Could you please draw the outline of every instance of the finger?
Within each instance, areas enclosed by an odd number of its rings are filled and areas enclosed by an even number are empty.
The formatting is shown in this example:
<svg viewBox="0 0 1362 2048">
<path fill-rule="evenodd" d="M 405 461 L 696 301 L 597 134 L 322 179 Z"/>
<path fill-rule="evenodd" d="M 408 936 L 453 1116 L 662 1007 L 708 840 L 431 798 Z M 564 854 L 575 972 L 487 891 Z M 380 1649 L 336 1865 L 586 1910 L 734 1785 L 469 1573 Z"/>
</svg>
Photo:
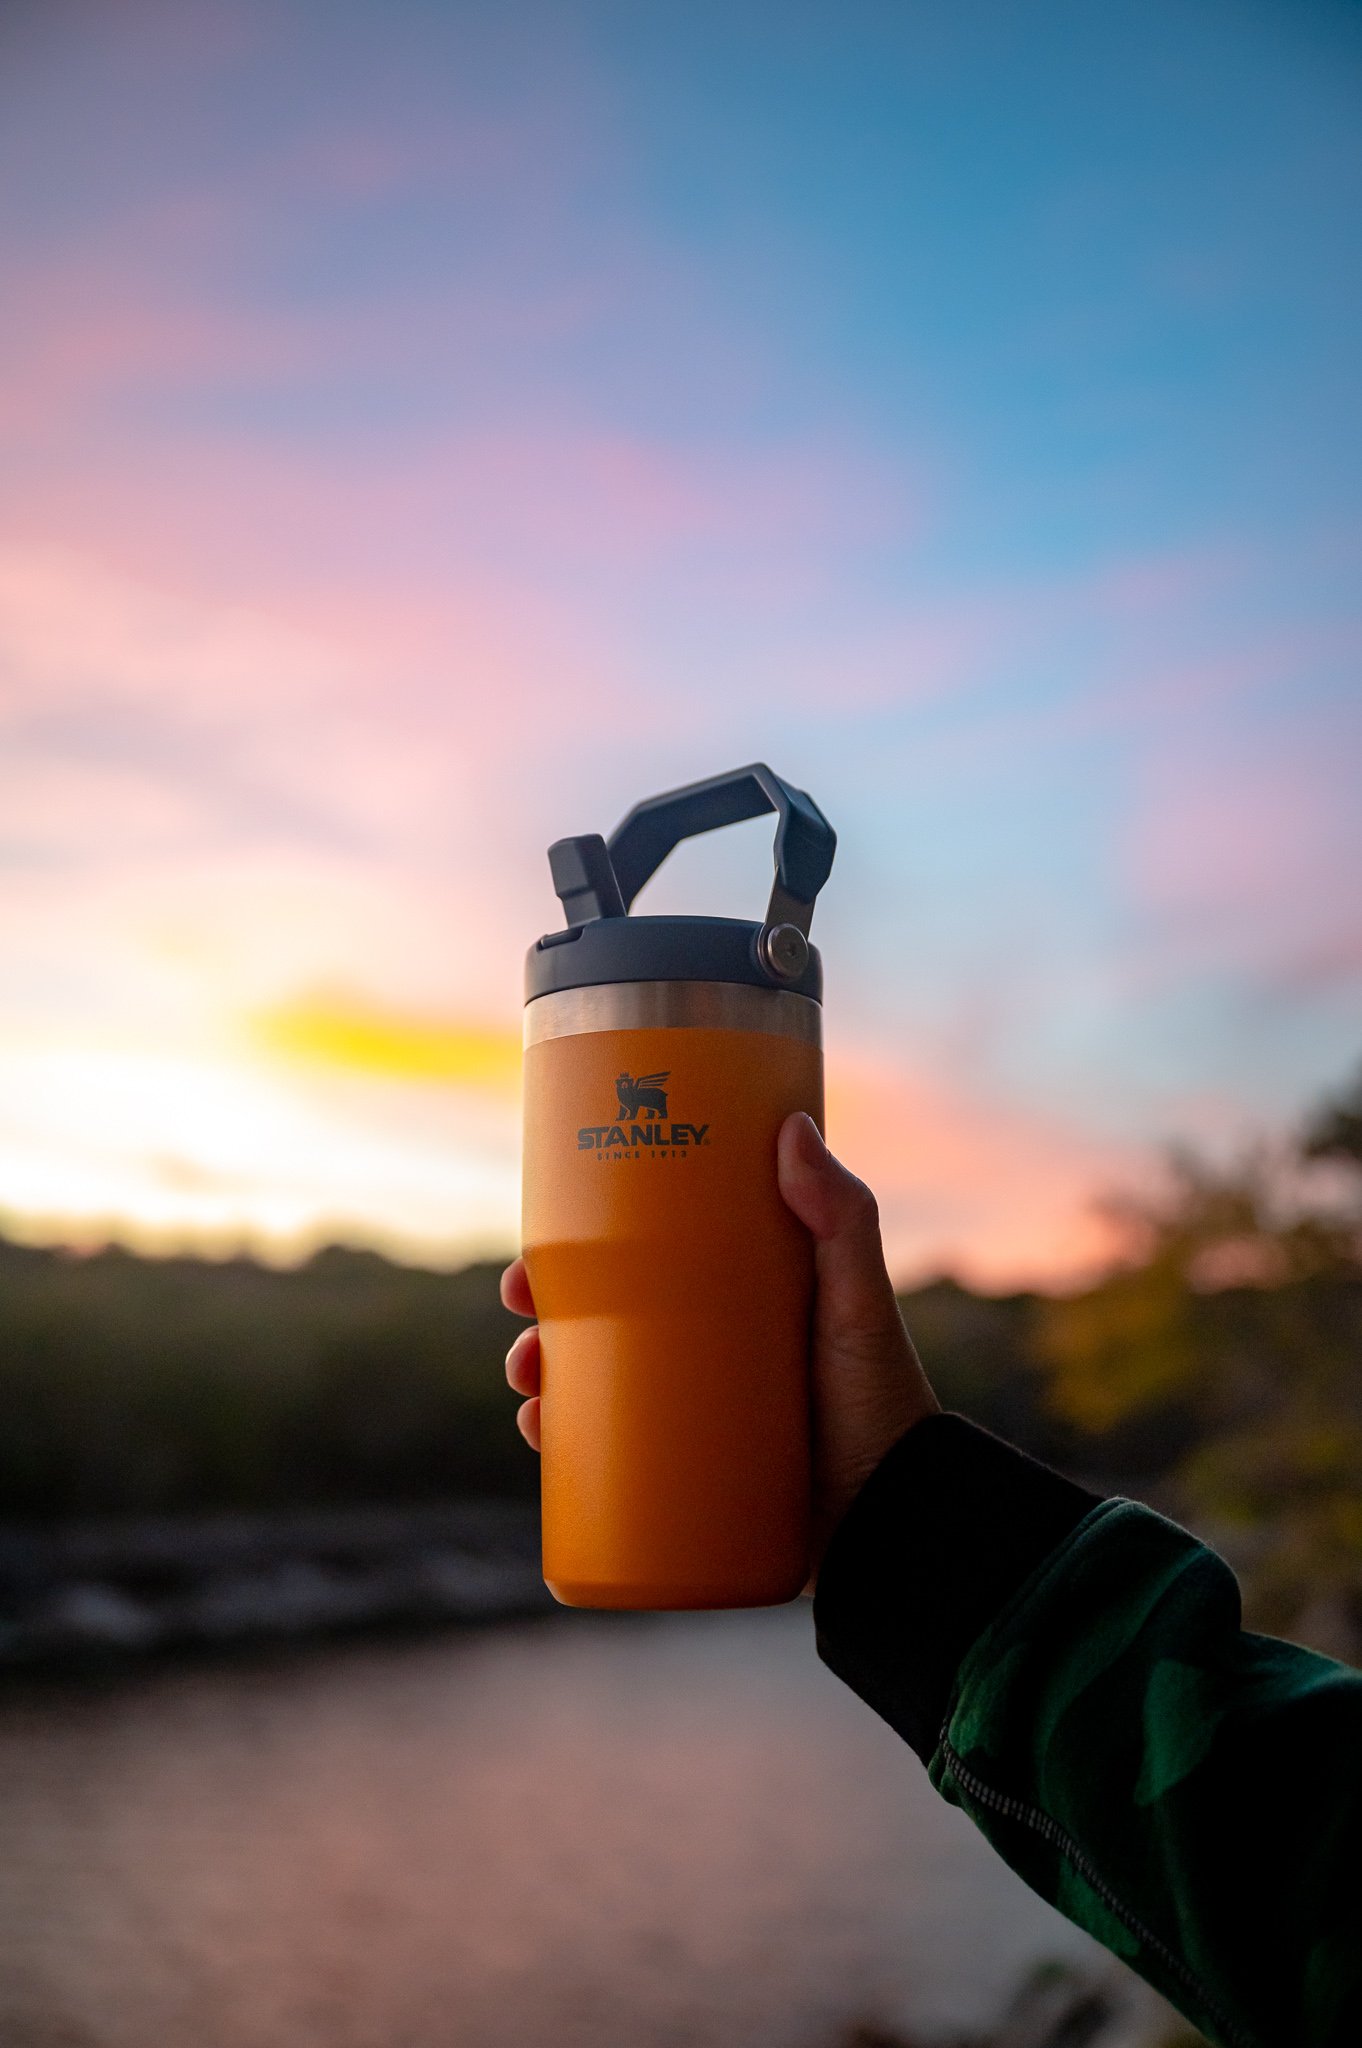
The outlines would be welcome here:
<svg viewBox="0 0 1362 2048">
<path fill-rule="evenodd" d="M 507 1352 L 505 1363 L 506 1378 L 512 1389 L 524 1395 L 537 1395 L 540 1388 L 540 1347 L 538 1326 L 531 1326 L 519 1334 Z"/>
<path fill-rule="evenodd" d="M 503 1272 L 500 1283 L 500 1297 L 503 1304 L 510 1312 L 522 1316 L 534 1316 L 535 1310 L 524 1259 L 518 1256 Z"/>
<path fill-rule="evenodd" d="M 828 1240 L 867 1222 L 867 1209 L 874 1204 L 867 1188 L 832 1155 L 812 1117 L 801 1111 L 787 1117 L 778 1135 L 778 1179 L 783 1198 L 820 1242 Z"/>
<path fill-rule="evenodd" d="M 517 1425 L 530 1447 L 538 1453 L 541 1449 L 540 1414 L 541 1405 L 540 1398 L 537 1396 L 523 1401 L 517 1413 Z"/>
</svg>

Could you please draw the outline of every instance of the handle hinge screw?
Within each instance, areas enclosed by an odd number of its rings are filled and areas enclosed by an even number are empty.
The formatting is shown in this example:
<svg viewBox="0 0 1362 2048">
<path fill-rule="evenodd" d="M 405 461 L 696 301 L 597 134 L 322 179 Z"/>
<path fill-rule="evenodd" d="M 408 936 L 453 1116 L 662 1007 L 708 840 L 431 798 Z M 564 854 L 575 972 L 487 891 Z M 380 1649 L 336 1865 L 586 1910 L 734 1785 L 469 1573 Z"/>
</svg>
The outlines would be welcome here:
<svg viewBox="0 0 1362 2048">
<path fill-rule="evenodd" d="M 760 962 L 765 971 L 775 979 L 782 981 L 795 981 L 803 974 L 808 964 L 810 951 L 808 940 L 795 924 L 782 923 L 764 925 L 758 937 L 757 949 Z"/>
</svg>

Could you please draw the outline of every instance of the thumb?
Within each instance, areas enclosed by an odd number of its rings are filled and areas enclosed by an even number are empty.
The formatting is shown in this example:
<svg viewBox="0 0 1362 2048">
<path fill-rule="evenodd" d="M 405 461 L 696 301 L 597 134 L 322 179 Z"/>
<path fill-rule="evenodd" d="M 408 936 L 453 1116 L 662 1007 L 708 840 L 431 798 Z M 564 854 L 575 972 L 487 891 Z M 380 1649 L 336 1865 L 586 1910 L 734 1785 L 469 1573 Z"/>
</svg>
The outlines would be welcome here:
<svg viewBox="0 0 1362 2048">
<path fill-rule="evenodd" d="M 783 1199 L 814 1237 L 818 1284 L 817 1317 L 820 1335 L 845 1351 L 876 1350 L 890 1337 L 902 1342 L 902 1325 L 882 1249 L 877 1202 L 870 1189 L 832 1156 L 811 1117 L 799 1111 L 786 1119 L 779 1133 L 777 1158 L 779 1186 Z"/>
<path fill-rule="evenodd" d="M 814 1238 L 816 1282 L 811 1352 L 811 1386 L 814 1408 L 814 1500 L 811 1591 L 826 1543 L 854 1496 L 884 1455 L 906 1430 L 938 1406 L 903 1324 L 885 1264 L 876 1201 L 870 1190 L 831 1155 L 811 1117 L 795 1112 L 781 1126 L 776 1157 L 782 1198 Z"/>
</svg>

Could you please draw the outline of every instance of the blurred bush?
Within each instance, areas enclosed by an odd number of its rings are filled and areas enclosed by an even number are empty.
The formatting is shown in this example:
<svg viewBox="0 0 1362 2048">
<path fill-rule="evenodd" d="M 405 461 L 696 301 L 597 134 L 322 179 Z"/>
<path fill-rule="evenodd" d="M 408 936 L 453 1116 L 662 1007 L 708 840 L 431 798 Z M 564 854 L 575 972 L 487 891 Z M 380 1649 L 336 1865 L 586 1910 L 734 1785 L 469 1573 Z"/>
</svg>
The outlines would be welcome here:
<svg viewBox="0 0 1362 2048">
<path fill-rule="evenodd" d="M 1357 1661 L 1362 1657 L 1362 1083 L 1324 1108 L 1294 1142 L 1218 1169 L 1190 1155 L 1178 1156 L 1160 1196 L 1114 1208 L 1126 1240 L 1126 1257 L 1092 1290 L 1041 1304 L 1035 1331 L 1036 1356 L 1054 1413 L 1079 1433 L 1079 1460 L 1110 1458 L 1104 1447 L 1135 1423 L 1166 1435 L 1170 1510 L 1222 1543 L 1242 1571 L 1251 1621 Z"/>
</svg>

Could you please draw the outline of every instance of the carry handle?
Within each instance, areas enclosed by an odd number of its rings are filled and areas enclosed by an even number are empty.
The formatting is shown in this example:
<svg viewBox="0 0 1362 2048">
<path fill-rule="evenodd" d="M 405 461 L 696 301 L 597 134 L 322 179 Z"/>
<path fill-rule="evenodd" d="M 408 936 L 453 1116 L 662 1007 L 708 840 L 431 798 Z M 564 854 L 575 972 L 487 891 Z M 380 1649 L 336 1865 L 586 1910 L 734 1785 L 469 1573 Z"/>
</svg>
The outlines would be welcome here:
<svg viewBox="0 0 1362 2048">
<path fill-rule="evenodd" d="M 789 908 L 776 918 L 768 913 L 767 922 L 794 922 L 807 934 L 815 898 L 830 874 L 836 843 L 835 833 L 811 798 L 776 775 L 766 764 L 760 762 L 639 802 L 616 828 L 606 846 L 626 909 L 681 840 L 774 811 L 779 816 L 775 840 L 775 889 Z"/>
<path fill-rule="evenodd" d="M 757 947 L 762 965 L 775 980 L 797 979 L 808 959 L 807 939 L 815 900 L 831 871 L 837 835 L 812 799 L 776 775 L 764 762 L 754 764 L 650 798 L 635 805 L 605 842 L 596 834 L 557 841 L 549 850 L 551 873 L 570 926 L 626 914 L 638 893 L 682 840 L 774 811 L 777 815 L 774 884 Z"/>
</svg>

